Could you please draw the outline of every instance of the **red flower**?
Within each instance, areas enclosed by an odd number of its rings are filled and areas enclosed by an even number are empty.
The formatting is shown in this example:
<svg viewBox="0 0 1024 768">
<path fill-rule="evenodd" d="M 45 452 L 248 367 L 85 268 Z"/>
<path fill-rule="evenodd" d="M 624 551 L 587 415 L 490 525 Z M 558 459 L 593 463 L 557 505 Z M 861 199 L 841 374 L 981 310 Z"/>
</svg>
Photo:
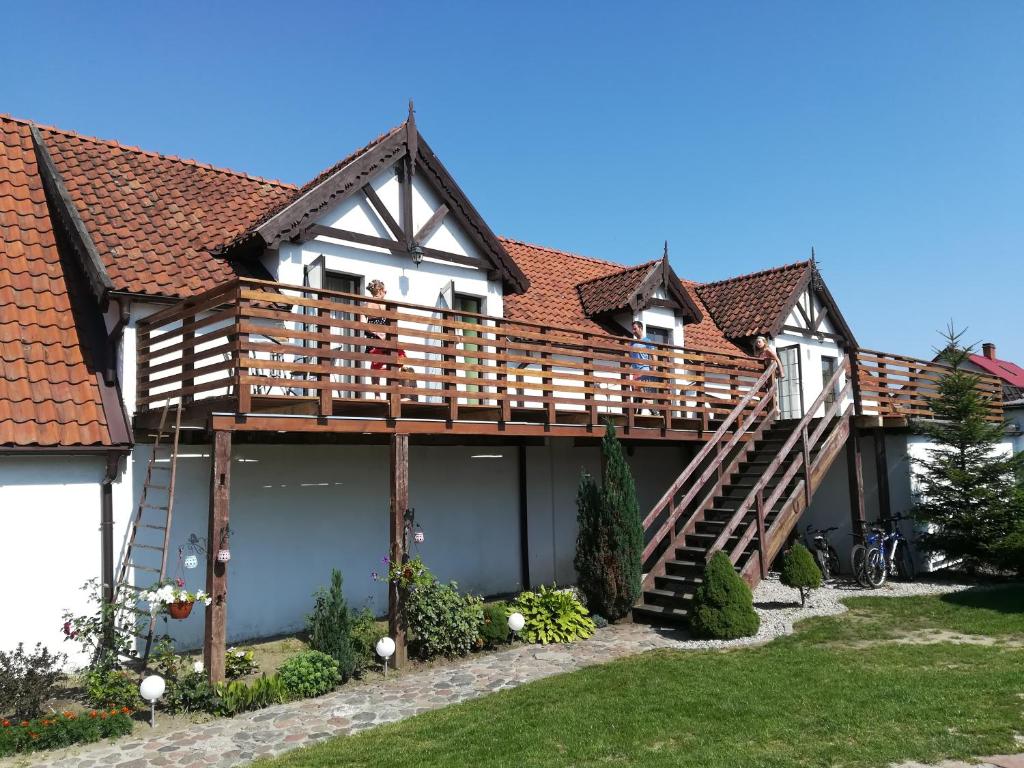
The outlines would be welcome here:
<svg viewBox="0 0 1024 768">
<path fill-rule="evenodd" d="M 184 588 L 185 584 L 185 580 L 181 578 L 177 578 L 176 581 L 178 587 L 180 588 Z"/>
<path fill-rule="evenodd" d="M 2 726 L 6 728 L 6 727 L 10 727 L 11 725 L 10 721 L 6 719 L 2 721 Z"/>
</svg>

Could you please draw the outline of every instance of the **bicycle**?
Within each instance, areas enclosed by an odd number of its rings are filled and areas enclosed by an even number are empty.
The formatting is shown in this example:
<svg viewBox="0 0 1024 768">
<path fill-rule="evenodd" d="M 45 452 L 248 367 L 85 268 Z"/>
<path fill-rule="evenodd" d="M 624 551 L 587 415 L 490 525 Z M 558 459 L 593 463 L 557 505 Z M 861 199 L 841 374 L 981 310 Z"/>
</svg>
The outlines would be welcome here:
<svg viewBox="0 0 1024 768">
<path fill-rule="evenodd" d="M 840 568 L 840 562 L 838 554 L 828 538 L 828 534 L 838 529 L 836 526 L 820 529 L 814 529 L 813 525 L 808 524 L 805 533 L 805 541 L 808 548 L 814 555 L 817 564 L 822 573 L 824 581 L 828 581 L 833 577 L 839 574 Z"/>
<path fill-rule="evenodd" d="M 883 585 L 889 575 L 895 575 L 906 581 L 913 581 L 917 574 L 909 550 L 909 542 L 898 528 L 898 522 L 911 518 L 900 515 L 882 521 L 892 530 L 888 530 L 878 525 L 873 526 L 863 536 L 865 543 L 855 546 L 851 556 L 858 582 L 869 588 L 876 588 Z"/>
</svg>

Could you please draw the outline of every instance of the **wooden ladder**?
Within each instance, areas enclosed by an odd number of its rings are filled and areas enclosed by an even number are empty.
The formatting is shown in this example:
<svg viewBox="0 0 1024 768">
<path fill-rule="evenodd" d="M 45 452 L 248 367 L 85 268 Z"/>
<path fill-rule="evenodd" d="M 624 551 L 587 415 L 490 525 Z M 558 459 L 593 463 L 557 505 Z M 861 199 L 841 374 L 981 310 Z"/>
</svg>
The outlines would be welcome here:
<svg viewBox="0 0 1024 768">
<path fill-rule="evenodd" d="M 137 508 L 131 523 L 127 544 L 113 591 L 112 603 L 116 605 L 126 589 L 137 594 L 147 588 L 128 583 L 129 572 L 133 570 L 153 574 L 155 581 L 163 581 L 166 577 L 170 536 L 173 517 L 174 495 L 182 409 L 180 401 L 175 405 L 174 424 L 171 439 L 169 461 L 166 467 L 160 464 L 160 449 L 168 437 L 168 418 L 171 404 L 168 400 L 162 411 Z M 154 613 L 133 608 L 135 614 L 148 616 L 147 631 L 137 633 L 139 638 L 145 638 L 145 648 L 142 657 L 143 664 L 147 660 L 151 650 L 157 617 Z M 159 544 L 139 541 L 140 532 L 159 531 Z M 146 553 L 149 562 L 135 562 Z M 154 564 L 159 555 L 159 568 Z"/>
</svg>

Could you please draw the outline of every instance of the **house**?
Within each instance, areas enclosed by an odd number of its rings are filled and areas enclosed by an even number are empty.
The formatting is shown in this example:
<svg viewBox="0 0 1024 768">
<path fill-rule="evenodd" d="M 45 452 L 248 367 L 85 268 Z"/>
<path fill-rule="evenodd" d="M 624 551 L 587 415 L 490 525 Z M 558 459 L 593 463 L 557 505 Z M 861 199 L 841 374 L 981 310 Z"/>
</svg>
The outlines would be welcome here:
<svg viewBox="0 0 1024 768">
<path fill-rule="evenodd" d="M 992 342 L 982 343 L 982 354 L 971 354 L 965 368 L 972 371 L 997 377 L 1001 383 L 1005 418 L 1007 425 L 1007 436 L 1012 442 L 1014 453 L 1024 452 L 1024 368 L 1012 362 L 998 358 L 996 345 Z"/>
<path fill-rule="evenodd" d="M 703 285 L 678 277 L 664 248 L 636 267 L 498 237 L 420 134 L 411 110 L 406 120 L 299 187 L 11 118 L 0 118 L 0 497 L 9 548 L 2 568 L 9 584 L 31 571 L 37 580 L 10 598 L 0 648 L 22 641 L 58 645 L 60 609 L 82 607 L 79 583 L 98 577 L 107 598 L 175 575 L 213 594 L 213 605 L 167 627 L 181 647 L 204 647 L 210 677 L 222 676 L 224 643 L 299 629 L 315 589 L 340 567 L 349 601 L 395 617 L 399 596 L 371 577 L 385 559 L 418 550 L 440 577 L 487 596 L 542 583 L 574 582 L 575 497 L 580 471 L 599 472 L 602 425 L 611 420 L 626 445 L 646 519 L 645 590 L 636 619 L 671 622 L 684 618 L 702 562 L 724 549 L 750 584 L 760 579 L 802 518 L 854 526 L 868 514 L 887 514 L 892 503 L 888 480 L 904 468 L 910 420 L 928 417 L 940 364 L 860 348 L 813 259 Z M 783 376 L 750 354 L 755 336 L 766 335 L 782 361 Z M 649 339 L 638 346 L 628 329 L 639 318 Z M 384 283 L 386 297 L 367 296 L 372 281 Z M 997 396 L 994 378 L 979 385 Z"/>
</svg>

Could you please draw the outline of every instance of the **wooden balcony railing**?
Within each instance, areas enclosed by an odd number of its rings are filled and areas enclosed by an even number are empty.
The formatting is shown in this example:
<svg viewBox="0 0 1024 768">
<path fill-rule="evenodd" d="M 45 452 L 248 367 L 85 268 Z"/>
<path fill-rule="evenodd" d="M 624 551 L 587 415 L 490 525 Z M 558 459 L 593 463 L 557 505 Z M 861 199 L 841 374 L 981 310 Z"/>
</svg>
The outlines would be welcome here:
<svg viewBox="0 0 1024 768">
<path fill-rule="evenodd" d="M 931 403 L 939 394 L 939 381 L 951 368 L 947 364 L 870 350 L 861 349 L 856 352 L 857 379 L 861 414 L 890 417 L 921 418 L 935 418 Z M 990 421 L 1001 421 L 1003 417 L 1001 381 L 990 374 L 977 373 L 977 388 L 989 403 Z"/>
<path fill-rule="evenodd" d="M 374 400 L 382 418 L 420 417 L 429 411 L 448 421 L 475 419 L 498 423 L 517 421 L 598 425 L 608 415 L 627 427 L 639 423 L 664 429 L 715 429 L 760 378 L 764 364 L 749 357 L 650 344 L 648 369 L 635 369 L 637 348 L 630 339 L 388 300 L 376 303 L 364 296 L 240 278 L 141 320 L 138 329 L 137 408 L 142 411 L 179 398 L 186 403 L 207 398 L 228 399 L 237 414 L 255 413 L 290 402 L 304 402 L 318 416 L 342 415 L 363 409 Z"/>
</svg>

